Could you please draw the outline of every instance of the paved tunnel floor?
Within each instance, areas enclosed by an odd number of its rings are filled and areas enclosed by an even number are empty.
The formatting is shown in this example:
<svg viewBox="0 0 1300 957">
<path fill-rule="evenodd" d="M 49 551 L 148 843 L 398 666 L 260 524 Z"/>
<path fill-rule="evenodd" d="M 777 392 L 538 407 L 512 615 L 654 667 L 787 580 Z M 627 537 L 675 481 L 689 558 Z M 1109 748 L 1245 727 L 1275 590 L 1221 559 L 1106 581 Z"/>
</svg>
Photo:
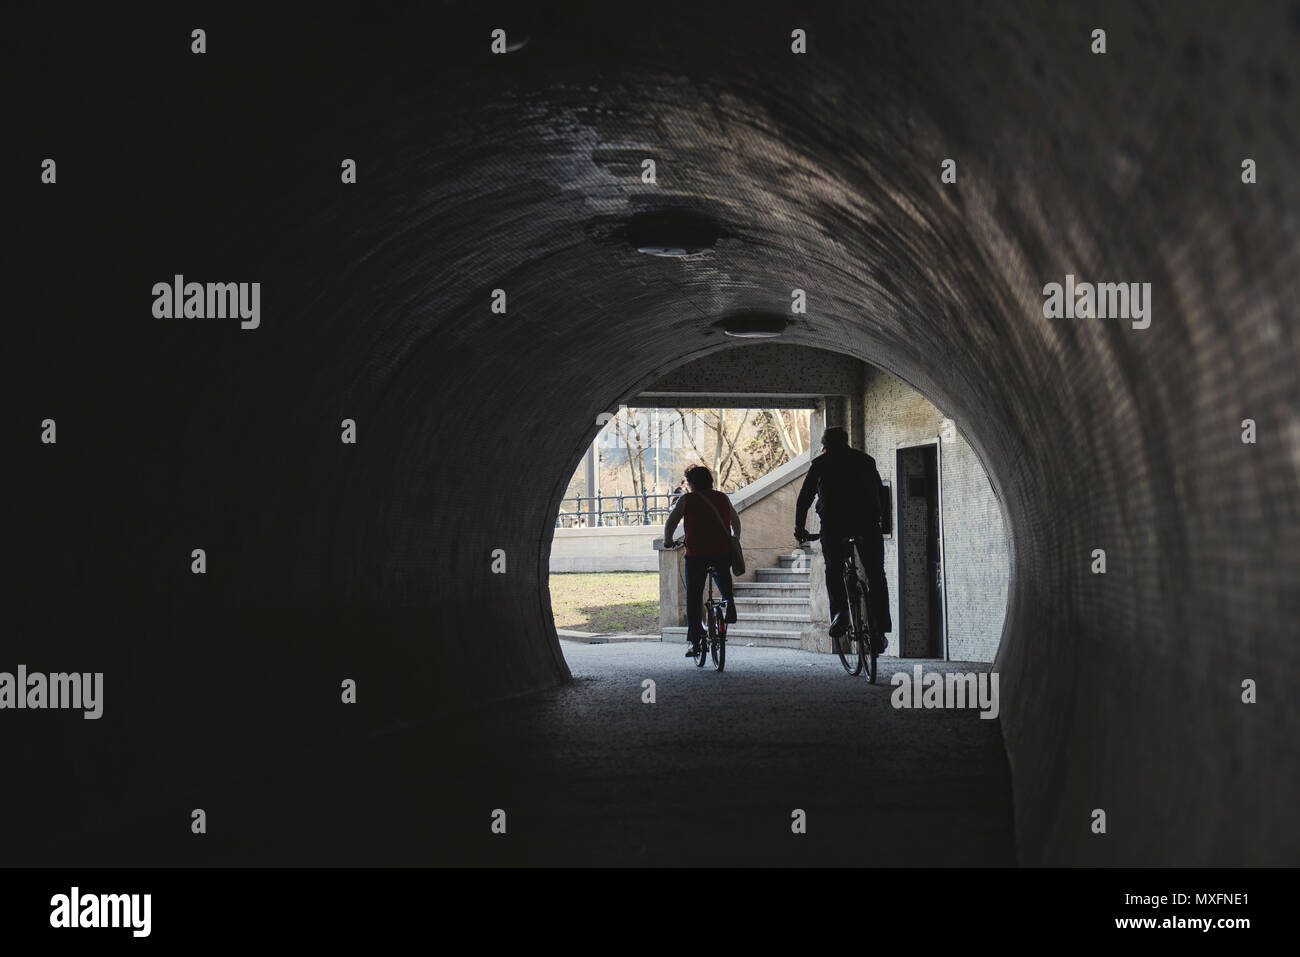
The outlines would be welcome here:
<svg viewBox="0 0 1300 957">
<path fill-rule="evenodd" d="M 885 659 L 878 685 L 845 676 L 836 657 L 778 649 L 732 647 L 725 672 L 695 668 L 681 645 L 650 642 L 592 645 L 561 642 L 575 679 L 571 685 L 422 728 L 401 730 L 292 758 L 204 793 L 210 831 L 198 839 L 174 826 L 189 810 L 167 814 L 167 839 L 152 824 L 93 863 L 387 865 L 1014 865 L 1009 777 L 997 720 L 980 720 L 976 711 L 894 710 L 888 676 L 919 662 Z M 988 666 L 924 661 L 924 670 L 986 670 Z M 505 810 L 505 835 L 491 833 L 492 812 Z M 806 834 L 791 832 L 795 809 L 806 813 Z M 643 680 L 655 681 L 655 704 L 643 703 Z"/>
</svg>

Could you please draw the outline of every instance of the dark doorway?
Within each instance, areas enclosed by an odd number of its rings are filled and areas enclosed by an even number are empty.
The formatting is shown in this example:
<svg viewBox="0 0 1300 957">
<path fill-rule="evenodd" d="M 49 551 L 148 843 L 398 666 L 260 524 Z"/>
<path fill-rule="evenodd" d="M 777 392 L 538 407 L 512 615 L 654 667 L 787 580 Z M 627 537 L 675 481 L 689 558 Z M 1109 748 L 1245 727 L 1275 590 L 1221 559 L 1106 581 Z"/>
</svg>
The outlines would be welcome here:
<svg viewBox="0 0 1300 957">
<path fill-rule="evenodd" d="M 941 596 L 942 557 L 940 539 L 938 445 L 930 444 L 897 449 L 898 518 L 897 525 L 900 593 L 899 597 L 900 637 L 900 656 L 943 658 L 943 612 Z"/>
</svg>

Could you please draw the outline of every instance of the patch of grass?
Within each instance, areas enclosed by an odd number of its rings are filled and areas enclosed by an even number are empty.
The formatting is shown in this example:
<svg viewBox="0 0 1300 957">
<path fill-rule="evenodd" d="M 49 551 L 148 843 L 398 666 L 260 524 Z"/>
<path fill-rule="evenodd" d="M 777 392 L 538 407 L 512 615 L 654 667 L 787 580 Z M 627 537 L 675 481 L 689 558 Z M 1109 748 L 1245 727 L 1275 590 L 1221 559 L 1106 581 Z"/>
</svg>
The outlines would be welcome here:
<svg viewBox="0 0 1300 957">
<path fill-rule="evenodd" d="M 624 632 L 642 634 L 657 634 L 659 630 L 659 572 L 610 572 L 606 573 L 554 573 L 549 576 L 551 603 L 556 627 L 599 633 Z"/>
</svg>

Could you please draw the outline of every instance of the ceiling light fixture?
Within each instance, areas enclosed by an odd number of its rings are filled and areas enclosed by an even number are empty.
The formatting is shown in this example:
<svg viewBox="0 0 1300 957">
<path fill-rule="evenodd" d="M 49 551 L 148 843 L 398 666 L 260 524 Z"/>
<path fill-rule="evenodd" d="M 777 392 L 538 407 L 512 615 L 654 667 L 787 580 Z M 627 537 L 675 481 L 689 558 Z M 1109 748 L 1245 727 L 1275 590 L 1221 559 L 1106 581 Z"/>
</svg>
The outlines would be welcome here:
<svg viewBox="0 0 1300 957">
<path fill-rule="evenodd" d="M 738 338 L 777 338 L 783 333 L 788 323 L 787 319 L 783 314 L 752 312 L 748 312 L 725 317 L 714 324 L 722 330 L 726 335 Z"/>
<path fill-rule="evenodd" d="M 625 239 L 640 253 L 660 257 L 682 258 L 707 254 L 712 250 L 720 234 L 718 227 L 711 219 L 692 210 L 671 208 L 654 210 L 636 214 L 627 221 L 624 228 Z"/>
</svg>

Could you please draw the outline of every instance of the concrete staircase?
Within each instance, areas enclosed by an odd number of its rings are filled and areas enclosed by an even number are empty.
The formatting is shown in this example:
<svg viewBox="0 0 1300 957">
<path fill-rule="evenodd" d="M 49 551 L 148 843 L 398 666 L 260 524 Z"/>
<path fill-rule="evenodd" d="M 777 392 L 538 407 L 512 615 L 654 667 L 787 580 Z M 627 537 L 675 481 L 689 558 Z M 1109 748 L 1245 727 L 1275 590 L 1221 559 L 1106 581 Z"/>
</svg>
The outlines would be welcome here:
<svg viewBox="0 0 1300 957">
<path fill-rule="evenodd" d="M 736 582 L 735 592 L 738 621 L 729 627 L 727 635 L 729 644 L 800 649 L 802 631 L 810 622 L 810 593 L 808 563 L 805 558 L 799 568 L 801 552 L 779 556 L 777 567 L 756 569 L 754 582 Z M 682 627 L 664 629 L 664 638 L 685 642 L 687 629 Z"/>
</svg>

